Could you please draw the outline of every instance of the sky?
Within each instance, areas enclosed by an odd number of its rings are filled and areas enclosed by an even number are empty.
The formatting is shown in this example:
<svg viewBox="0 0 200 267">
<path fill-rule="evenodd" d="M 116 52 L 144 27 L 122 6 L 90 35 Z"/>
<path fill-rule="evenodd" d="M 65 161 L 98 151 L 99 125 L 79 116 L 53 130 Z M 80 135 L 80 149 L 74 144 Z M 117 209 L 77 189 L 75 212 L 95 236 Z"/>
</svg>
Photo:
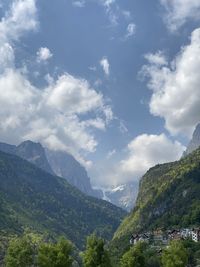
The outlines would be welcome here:
<svg viewBox="0 0 200 267">
<path fill-rule="evenodd" d="M 0 138 L 2 142 L 17 144 L 28 139 L 38 142 L 53 150 L 61 150 L 70 153 L 87 169 L 93 185 L 97 187 L 110 187 L 129 182 L 138 182 L 141 176 L 154 165 L 179 159 L 190 139 L 195 126 L 200 120 L 200 0 L 59 0 L 55 1 L 43 0 L 0 0 Z"/>
</svg>

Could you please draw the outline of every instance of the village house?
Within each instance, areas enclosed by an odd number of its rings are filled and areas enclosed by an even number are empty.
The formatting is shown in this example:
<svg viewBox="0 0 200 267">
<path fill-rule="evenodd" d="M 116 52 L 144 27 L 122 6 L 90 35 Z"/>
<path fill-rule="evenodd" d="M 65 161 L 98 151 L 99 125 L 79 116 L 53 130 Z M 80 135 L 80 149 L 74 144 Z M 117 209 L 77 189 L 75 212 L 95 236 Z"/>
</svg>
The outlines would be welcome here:
<svg viewBox="0 0 200 267">
<path fill-rule="evenodd" d="M 188 228 L 184 229 L 181 229 L 181 235 L 183 238 L 184 239 L 190 238 L 192 235 L 192 230 Z"/>
<path fill-rule="evenodd" d="M 192 240 L 195 242 L 200 242 L 200 229 L 193 229 L 192 232 Z"/>
<path fill-rule="evenodd" d="M 149 243 L 150 236 L 149 233 L 143 233 L 145 234 L 140 234 L 132 235 L 130 240 L 130 244 L 133 245 L 135 245 L 139 242 L 145 242 Z"/>
<path fill-rule="evenodd" d="M 152 232 L 150 232 L 139 234 L 132 235 L 130 239 L 130 245 L 136 245 L 139 241 L 150 243 L 154 243 L 154 245 L 158 244 L 157 245 L 161 244 L 165 246 L 172 240 L 181 240 L 185 239 L 190 238 L 195 242 L 200 242 L 200 228 L 196 229 L 192 229 L 186 228 L 184 229 L 176 229 L 164 231 L 158 229 Z"/>
</svg>

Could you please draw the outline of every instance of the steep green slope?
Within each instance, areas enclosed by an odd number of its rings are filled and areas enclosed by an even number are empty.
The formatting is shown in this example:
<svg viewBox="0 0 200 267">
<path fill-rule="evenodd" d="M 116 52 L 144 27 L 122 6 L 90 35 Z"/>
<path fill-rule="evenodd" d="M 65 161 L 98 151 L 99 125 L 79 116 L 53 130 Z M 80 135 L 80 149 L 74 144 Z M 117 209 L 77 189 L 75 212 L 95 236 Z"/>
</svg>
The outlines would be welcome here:
<svg viewBox="0 0 200 267">
<path fill-rule="evenodd" d="M 54 176 L 47 173 L 36 167 L 30 163 L 16 156 L 0 152 L 0 231 L 12 233 L 20 233 L 26 227 L 39 231 L 48 233 L 55 237 L 60 235 L 64 235 L 81 248 L 85 242 L 86 236 L 95 231 L 106 239 L 110 239 L 126 213 L 120 209 L 105 201 L 86 196 L 78 190 L 67 183 L 65 179 Z"/>
<path fill-rule="evenodd" d="M 148 171 L 141 180 L 140 184 L 139 193 L 134 211 L 122 223 L 115 234 L 111 246 L 111 251 L 115 254 L 116 249 L 119 256 L 129 245 L 129 238 L 132 233 L 143 232 L 154 229 L 159 228 L 185 227 L 187 226 L 200 225 L 200 148 L 188 156 L 176 162 L 158 165 Z"/>
</svg>

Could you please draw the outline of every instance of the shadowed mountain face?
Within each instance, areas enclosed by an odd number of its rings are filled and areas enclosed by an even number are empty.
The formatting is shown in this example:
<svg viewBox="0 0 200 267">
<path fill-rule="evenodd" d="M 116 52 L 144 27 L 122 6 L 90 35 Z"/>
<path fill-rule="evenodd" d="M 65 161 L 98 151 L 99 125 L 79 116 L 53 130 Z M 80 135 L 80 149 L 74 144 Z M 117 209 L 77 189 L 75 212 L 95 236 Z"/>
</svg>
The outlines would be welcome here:
<svg viewBox="0 0 200 267">
<path fill-rule="evenodd" d="M 17 146 L 7 144 L 3 143 L 0 143 L 0 151 L 16 155 L 34 164 L 38 167 L 44 170 L 49 173 L 65 178 L 70 184 L 74 186 L 87 195 L 96 197 L 102 199 L 104 199 L 125 210 L 130 211 L 134 206 L 137 195 L 138 189 L 138 185 L 135 183 L 124 184 L 110 190 L 104 190 L 104 196 L 101 189 L 94 189 L 92 188 L 90 179 L 85 168 L 71 155 L 63 151 L 53 151 L 48 149 L 44 149 L 40 143 L 36 143 L 31 141 L 26 141 Z"/>
<path fill-rule="evenodd" d="M 41 144 L 39 143 L 35 143 L 31 141 L 24 141 L 24 142 L 17 146 L 7 144 L 3 143 L 0 143 L 0 151 L 4 151 L 2 152 L 13 154 L 18 156 L 32 163 L 38 167 L 51 174 L 55 174 L 54 173 L 52 170 L 46 157 L 45 151 Z"/>
<path fill-rule="evenodd" d="M 200 122 L 196 127 L 194 132 L 193 135 L 192 139 L 189 144 L 183 156 L 186 156 L 191 153 L 195 150 L 200 147 Z"/>
<path fill-rule="evenodd" d="M 92 196 L 99 198 L 102 198 L 103 194 L 102 194 L 101 190 L 94 190 L 91 185 L 90 179 L 85 169 L 74 157 L 69 154 L 65 152 L 59 151 L 51 151 L 47 149 L 46 148 L 46 153 L 49 163 L 53 170 L 56 175 L 64 178 L 72 185 L 73 185 L 86 194 Z"/>
<path fill-rule="evenodd" d="M 101 236 L 107 239 L 110 239 L 126 213 L 124 211 L 105 201 L 96 199 L 92 197 L 87 196 L 71 185 L 64 179 L 50 174 L 46 172 L 25 160 L 21 159 L 20 157 L 2 152 L 0 152 L 0 230 L 9 233 L 20 233 L 27 227 L 34 230 L 48 233 L 53 237 L 57 237 L 63 235 L 68 238 L 77 245 L 77 247 L 82 248 L 85 242 L 87 236 L 95 231 Z"/>
<path fill-rule="evenodd" d="M 85 194 L 99 198 L 102 198 L 103 194 L 102 194 L 101 190 L 94 190 L 91 185 L 90 180 L 84 167 L 80 165 L 79 161 L 76 161 L 74 157 L 67 153 L 63 152 L 51 151 L 47 149 L 44 149 L 40 143 L 36 143 L 31 141 L 25 141 L 17 146 L 7 144 L 3 143 L 0 143 L 0 151 L 16 155 L 32 163 L 43 170 L 51 174 L 54 174 L 61 177 L 65 178 L 70 184 L 75 186 Z"/>
</svg>

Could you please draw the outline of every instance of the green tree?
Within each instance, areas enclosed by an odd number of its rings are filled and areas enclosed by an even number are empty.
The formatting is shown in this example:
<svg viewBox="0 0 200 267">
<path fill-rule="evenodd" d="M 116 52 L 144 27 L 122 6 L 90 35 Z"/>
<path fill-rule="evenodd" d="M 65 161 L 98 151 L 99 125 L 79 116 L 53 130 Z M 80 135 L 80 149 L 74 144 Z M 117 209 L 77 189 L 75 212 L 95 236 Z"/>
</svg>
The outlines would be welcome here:
<svg viewBox="0 0 200 267">
<path fill-rule="evenodd" d="M 103 239 L 99 238 L 98 238 L 94 235 L 92 235 L 87 238 L 87 245 L 86 250 L 83 254 L 82 256 L 83 258 L 83 266 L 86 267 L 111 267 L 111 264 L 108 252 L 105 248 L 105 243 Z"/>
<path fill-rule="evenodd" d="M 9 243 L 9 245 L 6 253 L 5 262 L 5 266 L 8 267 L 28 267 L 33 265 L 34 261 L 34 256 L 35 252 L 34 245 L 32 242 L 31 238 L 28 236 L 25 235 L 21 237 L 13 238 Z"/>
<path fill-rule="evenodd" d="M 172 241 L 168 248 L 165 249 L 162 255 L 162 259 L 161 259 L 163 267 L 184 267 L 187 265 L 188 261 L 188 254 L 186 249 L 181 241 Z"/>
<path fill-rule="evenodd" d="M 146 250 L 147 244 L 143 242 L 139 242 L 134 246 L 131 247 L 129 251 L 124 254 L 120 262 L 120 266 L 123 267 L 145 267 L 146 265 L 145 256 L 144 251 Z"/>
<path fill-rule="evenodd" d="M 54 244 L 50 243 L 44 243 L 39 247 L 38 256 L 38 266 L 41 267 L 71 267 L 73 262 L 72 254 L 73 248 L 71 243 L 67 240 L 63 238 L 61 238 L 58 243 Z"/>
</svg>

